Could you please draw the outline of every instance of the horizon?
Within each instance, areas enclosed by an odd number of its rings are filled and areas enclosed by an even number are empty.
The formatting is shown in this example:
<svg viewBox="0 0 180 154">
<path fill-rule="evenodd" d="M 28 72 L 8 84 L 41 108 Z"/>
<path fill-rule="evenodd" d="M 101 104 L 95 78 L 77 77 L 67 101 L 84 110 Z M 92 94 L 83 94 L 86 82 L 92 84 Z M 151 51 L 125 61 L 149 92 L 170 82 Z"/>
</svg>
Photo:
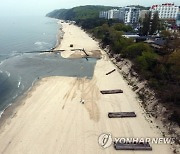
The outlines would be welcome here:
<svg viewBox="0 0 180 154">
<path fill-rule="evenodd" d="M 131 5 L 138 5 L 142 6 L 149 7 L 155 4 L 172 3 L 173 3 L 178 6 L 180 6 L 180 1 L 176 0 L 164 1 L 166 0 L 160 0 L 157 2 L 154 0 L 146 2 L 146 1 L 143 2 L 139 0 L 134 0 L 133 2 L 129 0 L 119 2 L 118 0 L 112 0 L 111 2 L 104 0 L 89 0 L 85 1 L 79 0 L 80 1 L 70 0 L 66 0 L 66 2 L 59 0 L 54 0 L 53 2 L 49 0 L 43 1 L 45 0 L 38 0 L 40 1 L 32 0 L 26 0 L 28 1 L 18 0 L 14 1 L 10 0 L 3 0 L 1 1 L 0 10 L 0 16 L 44 16 L 48 13 L 54 10 L 59 9 L 67 9 L 79 6 L 92 5 L 110 6 L 115 7 L 121 7 Z"/>
</svg>

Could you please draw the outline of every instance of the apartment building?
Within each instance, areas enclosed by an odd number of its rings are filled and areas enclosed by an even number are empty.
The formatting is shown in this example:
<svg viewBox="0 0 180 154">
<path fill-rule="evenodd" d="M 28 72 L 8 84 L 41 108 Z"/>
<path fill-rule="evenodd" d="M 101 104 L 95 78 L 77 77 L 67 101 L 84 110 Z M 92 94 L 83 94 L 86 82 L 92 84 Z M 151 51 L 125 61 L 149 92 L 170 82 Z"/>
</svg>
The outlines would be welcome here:
<svg viewBox="0 0 180 154">
<path fill-rule="evenodd" d="M 101 11 L 99 14 L 100 19 L 101 18 L 110 19 L 118 19 L 119 17 L 119 10 L 116 9 L 112 9 L 107 11 Z"/>
<path fill-rule="evenodd" d="M 179 11 L 179 7 L 174 5 L 175 4 L 169 3 L 164 3 L 166 4 L 157 5 L 153 5 L 150 9 L 151 13 L 152 11 L 152 16 L 153 18 L 153 14 L 156 12 L 158 12 L 159 18 L 162 19 L 176 19 L 177 17 L 177 15 Z"/>
<path fill-rule="evenodd" d="M 99 17 L 101 18 L 110 19 L 118 19 L 122 21 L 126 24 L 132 24 L 137 23 L 139 19 L 140 9 L 135 7 L 124 7 L 122 8 L 118 9 L 120 10 L 116 9 L 112 9 L 108 11 L 102 11 L 99 13 Z"/>
<path fill-rule="evenodd" d="M 120 11 L 119 18 L 121 20 L 126 24 L 131 24 L 138 23 L 140 13 L 140 9 L 135 7 L 122 7 L 124 8 L 120 8 L 119 13 Z"/>
<path fill-rule="evenodd" d="M 99 16 L 99 18 L 103 18 L 108 19 L 108 11 L 100 11 Z"/>
<path fill-rule="evenodd" d="M 108 11 L 108 18 L 106 19 L 118 19 L 119 17 L 119 10 L 115 9 L 112 9 Z"/>
</svg>

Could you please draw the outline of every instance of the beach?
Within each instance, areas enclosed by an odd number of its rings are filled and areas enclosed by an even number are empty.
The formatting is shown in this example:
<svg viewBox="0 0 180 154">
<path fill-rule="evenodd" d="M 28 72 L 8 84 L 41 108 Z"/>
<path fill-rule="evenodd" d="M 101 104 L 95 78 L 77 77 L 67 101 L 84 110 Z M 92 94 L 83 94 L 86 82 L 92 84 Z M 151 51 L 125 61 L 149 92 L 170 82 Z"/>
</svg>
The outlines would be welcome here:
<svg viewBox="0 0 180 154">
<path fill-rule="evenodd" d="M 90 57 L 96 58 L 100 58 L 101 56 L 101 50 L 97 42 L 90 38 L 90 36 L 84 31 L 80 28 L 76 26 L 72 26 L 71 24 L 65 23 L 63 25 L 63 31 L 65 32 L 63 36 L 63 39 L 61 40 L 61 44 L 54 49 L 57 50 L 65 50 L 61 52 L 61 56 L 65 58 L 79 58 L 86 57 L 86 54 L 82 51 L 80 50 L 85 50 L 85 51 L 88 55 Z M 71 43 L 73 46 L 74 47 L 70 47 Z M 61 21 L 60 24 L 62 24 Z"/>
<path fill-rule="evenodd" d="M 106 53 L 99 46 L 98 42 L 94 40 L 80 28 L 72 24 L 62 23 L 64 35 L 60 45 L 54 50 L 65 50 L 60 54 L 65 58 L 75 58 L 86 57 L 85 53 L 80 50 L 76 51 L 71 51 L 71 49 L 84 49 L 89 55 L 93 55 L 92 57 L 101 57 L 101 59 L 97 60 L 92 79 L 88 78 L 57 76 L 44 78 L 37 82 L 23 99 L 18 100 L 18 106 L 12 110 L 12 114 L 7 117 L 0 126 L 0 153 L 5 154 L 22 154 L 26 153 L 39 154 L 55 154 L 61 153 L 66 154 L 70 153 L 81 154 L 88 154 L 95 153 L 99 154 L 110 153 L 142 154 L 146 153 L 151 154 L 160 154 L 158 153 L 168 154 L 172 154 L 171 146 L 167 144 L 151 144 L 153 151 L 116 151 L 113 146 L 105 149 L 98 144 L 98 137 L 103 133 L 111 133 L 113 137 L 138 137 L 140 138 L 147 137 L 151 138 L 156 137 L 162 137 L 161 131 L 157 129 L 155 123 L 150 123 L 149 117 L 145 113 L 139 102 L 137 95 L 133 92 L 131 88 L 123 78 L 114 64 L 113 65 Z M 135 112 L 138 117 L 132 118 L 123 118 L 119 119 L 108 118 L 108 112 Z M 102 95 L 99 90 L 109 90 L 112 89 L 122 89 L 124 93 L 111 95 Z M 106 73 L 116 68 L 116 71 L 108 75 Z M 73 48 L 69 46 L 73 43 Z M 97 52 L 94 54 L 93 51 Z"/>
</svg>

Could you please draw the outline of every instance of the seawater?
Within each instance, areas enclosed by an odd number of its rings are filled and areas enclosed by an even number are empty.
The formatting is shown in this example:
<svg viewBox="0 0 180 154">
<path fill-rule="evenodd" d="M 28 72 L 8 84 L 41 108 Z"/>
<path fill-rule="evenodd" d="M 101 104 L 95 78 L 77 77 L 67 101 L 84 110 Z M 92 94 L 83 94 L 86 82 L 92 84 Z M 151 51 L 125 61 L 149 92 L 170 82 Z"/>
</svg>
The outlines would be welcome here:
<svg viewBox="0 0 180 154">
<path fill-rule="evenodd" d="M 35 81 L 41 78 L 51 76 L 60 76 L 83 77 L 93 77 L 94 67 L 96 63 L 96 59 L 79 59 L 74 60 L 72 59 L 66 59 L 62 58 L 60 54 L 56 53 L 38 53 L 35 51 L 45 50 L 49 50 L 56 45 L 57 41 L 57 34 L 59 31 L 60 25 L 57 24 L 57 20 L 44 17 L 24 17 L 10 18 L 0 17 L 0 81 L 0 116 L 3 111 L 21 95 L 29 89 Z"/>
<path fill-rule="evenodd" d="M 18 54 L 21 53 L 38 50 L 44 50 L 52 48 L 56 44 L 57 38 L 57 33 L 59 26 L 56 19 L 54 19 L 43 17 L 34 17 L 28 16 L 30 17 L 0 17 L 0 61 L 3 61 L 2 60 Z"/>
</svg>

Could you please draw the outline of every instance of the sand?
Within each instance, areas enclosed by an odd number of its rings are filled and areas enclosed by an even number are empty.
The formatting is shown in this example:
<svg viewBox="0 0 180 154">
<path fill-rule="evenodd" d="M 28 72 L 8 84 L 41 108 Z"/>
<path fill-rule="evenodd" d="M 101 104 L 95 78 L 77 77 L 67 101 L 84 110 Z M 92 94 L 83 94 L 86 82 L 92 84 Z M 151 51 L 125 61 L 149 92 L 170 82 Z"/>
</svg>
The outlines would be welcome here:
<svg viewBox="0 0 180 154">
<path fill-rule="evenodd" d="M 70 25 L 67 23 L 63 23 L 65 24 L 62 24 L 63 31 L 65 32 L 63 38 L 60 45 L 55 48 L 55 50 L 66 50 L 62 52 L 61 51 L 61 56 L 65 58 L 79 58 L 86 57 L 86 54 L 82 51 L 78 50 L 74 51 L 70 51 L 73 49 L 84 49 L 86 52 L 90 57 L 99 58 L 101 57 L 101 50 L 98 44 L 99 43 L 95 41 L 88 36 L 87 33 L 78 27 L 76 26 Z M 70 47 L 70 46 L 72 43 L 73 47 Z"/>
<path fill-rule="evenodd" d="M 154 124 L 148 122 L 147 117 L 139 104 L 136 94 L 131 89 L 121 75 L 117 70 L 108 76 L 104 75 L 109 71 L 115 68 L 107 56 L 105 52 L 101 50 L 102 59 L 98 60 L 95 69 L 93 79 L 66 77 L 51 77 L 45 78 L 38 82 L 28 93 L 27 97 L 23 99 L 18 107 L 14 109 L 14 113 L 3 124 L 0 129 L 0 154 L 23 154 L 27 153 L 34 154 L 67 154 L 71 153 L 76 154 L 103 154 L 107 153 L 132 154 L 160 154 L 158 153 L 168 154 L 172 153 L 169 145 L 158 144 L 152 144 L 153 151 L 118 151 L 114 150 L 113 146 L 104 149 L 98 145 L 98 138 L 101 133 L 110 133 L 115 137 L 162 137 L 159 130 L 155 128 Z M 84 48 L 87 50 L 100 50 L 98 44 L 77 26 L 67 24 L 63 24 L 63 29 L 65 33 L 64 38 L 59 47 L 59 49 L 69 49 L 69 42 L 73 43 L 78 48 Z M 120 112 L 132 111 L 136 112 L 137 116 L 136 118 L 117 119 L 110 119 L 106 116 L 108 112 Z M 112 95 L 102 95 L 99 90 L 110 89 L 116 89 L 118 88 L 122 89 L 125 93 Z M 84 105 L 82 102 L 83 99 Z"/>
</svg>

